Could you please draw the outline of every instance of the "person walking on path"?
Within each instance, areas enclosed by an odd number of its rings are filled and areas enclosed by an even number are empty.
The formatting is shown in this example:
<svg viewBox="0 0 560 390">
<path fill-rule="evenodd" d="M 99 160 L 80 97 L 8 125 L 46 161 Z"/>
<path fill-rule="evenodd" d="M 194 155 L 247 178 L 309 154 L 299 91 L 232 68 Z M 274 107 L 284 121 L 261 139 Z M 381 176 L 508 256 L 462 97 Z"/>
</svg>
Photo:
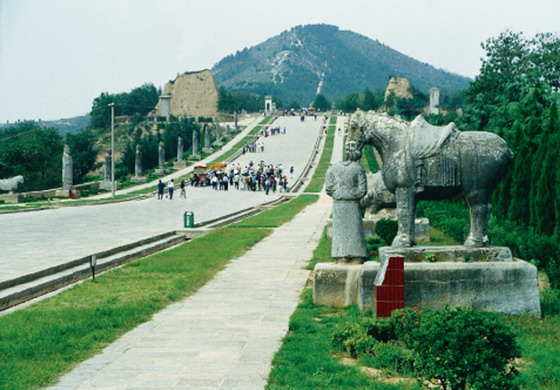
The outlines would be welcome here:
<svg viewBox="0 0 560 390">
<path fill-rule="evenodd" d="M 174 179 L 171 179 L 171 180 L 168 184 L 169 199 L 172 200 L 173 196 L 174 188 Z"/>
<path fill-rule="evenodd" d="M 185 188 L 186 184 L 185 185 L 185 180 L 182 180 L 180 184 L 180 197 L 184 197 L 186 200 L 186 192 Z"/>
<path fill-rule="evenodd" d="M 160 200 L 163 199 L 165 185 L 160 179 L 157 186 L 158 188 L 158 198 L 156 199 Z"/>
</svg>

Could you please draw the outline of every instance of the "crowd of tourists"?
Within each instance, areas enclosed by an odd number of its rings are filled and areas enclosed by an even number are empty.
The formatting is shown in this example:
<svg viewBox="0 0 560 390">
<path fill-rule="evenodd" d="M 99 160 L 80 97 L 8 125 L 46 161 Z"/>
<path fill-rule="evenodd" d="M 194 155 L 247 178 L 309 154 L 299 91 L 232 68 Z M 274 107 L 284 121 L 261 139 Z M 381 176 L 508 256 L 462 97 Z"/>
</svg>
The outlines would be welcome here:
<svg viewBox="0 0 560 390">
<path fill-rule="evenodd" d="M 194 173 L 190 179 L 191 186 L 198 187 L 210 187 L 214 190 L 222 190 L 227 191 L 231 187 L 237 190 L 250 191 L 263 191 L 268 195 L 271 190 L 274 194 L 276 191 L 283 192 L 288 191 L 288 180 L 282 164 L 266 164 L 263 160 L 259 164 L 255 164 L 251 161 L 247 166 L 242 167 L 239 163 L 228 169 L 220 169 L 199 173 Z M 292 175 L 294 171 L 292 166 L 289 171 Z"/>
</svg>

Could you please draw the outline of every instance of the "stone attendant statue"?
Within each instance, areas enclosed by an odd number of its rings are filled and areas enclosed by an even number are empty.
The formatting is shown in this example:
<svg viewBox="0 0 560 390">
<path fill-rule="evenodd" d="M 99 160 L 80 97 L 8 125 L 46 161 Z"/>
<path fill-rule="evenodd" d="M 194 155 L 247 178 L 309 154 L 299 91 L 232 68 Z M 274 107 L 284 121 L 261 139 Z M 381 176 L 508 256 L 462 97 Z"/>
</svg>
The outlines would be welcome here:
<svg viewBox="0 0 560 390">
<path fill-rule="evenodd" d="M 105 156 L 105 182 L 112 182 L 112 160 L 111 151 L 108 151 Z"/>
<path fill-rule="evenodd" d="M 367 193 L 366 175 L 364 170 L 357 161 L 361 158 L 361 152 L 357 150 L 354 142 L 350 141 L 346 146 L 348 161 L 339 162 L 330 167 L 326 175 L 326 193 L 333 198 L 332 248 L 331 255 L 340 263 L 351 263 L 360 264 L 364 262 L 367 255 L 360 205 L 360 199 Z"/>
<path fill-rule="evenodd" d="M 135 164 L 135 176 L 137 177 L 141 177 L 143 172 L 142 163 L 142 154 L 140 149 L 140 145 L 137 145 L 136 147 Z"/>
<path fill-rule="evenodd" d="M 182 137 L 179 136 L 178 138 L 177 155 L 177 162 L 182 162 L 183 160 L 183 156 L 184 150 L 183 141 Z"/>
<path fill-rule="evenodd" d="M 198 132 L 194 130 L 192 134 L 192 155 L 198 155 L 199 143 L 198 136 Z"/>
<path fill-rule="evenodd" d="M 70 154 L 70 149 L 69 145 L 65 145 L 64 148 L 62 160 L 62 190 L 70 190 L 73 185 L 73 162 L 72 158 Z"/>
<path fill-rule="evenodd" d="M 478 131 L 461 132 L 451 123 L 442 127 L 432 126 L 419 116 L 410 123 L 384 114 L 368 113 L 357 111 L 350 120 L 351 139 L 355 141 L 357 149 L 361 151 L 365 144 L 370 144 L 378 150 L 382 160 L 382 178 L 387 190 L 394 194 L 397 208 L 398 232 L 392 244 L 393 247 L 410 247 L 415 236 L 415 205 L 418 200 L 447 199 L 462 195 L 469 205 L 470 217 L 470 230 L 464 245 L 468 247 L 481 247 L 488 244 L 487 234 L 491 192 L 502 177 L 513 156 L 505 141 L 496 134 Z"/>
<path fill-rule="evenodd" d="M 165 157 L 165 152 L 164 145 L 163 141 L 160 141 L 158 149 L 158 168 L 160 169 L 164 169 Z"/>
<path fill-rule="evenodd" d="M 205 129 L 205 148 L 208 149 L 210 148 L 210 138 L 211 136 L 209 127 L 206 126 Z"/>
</svg>

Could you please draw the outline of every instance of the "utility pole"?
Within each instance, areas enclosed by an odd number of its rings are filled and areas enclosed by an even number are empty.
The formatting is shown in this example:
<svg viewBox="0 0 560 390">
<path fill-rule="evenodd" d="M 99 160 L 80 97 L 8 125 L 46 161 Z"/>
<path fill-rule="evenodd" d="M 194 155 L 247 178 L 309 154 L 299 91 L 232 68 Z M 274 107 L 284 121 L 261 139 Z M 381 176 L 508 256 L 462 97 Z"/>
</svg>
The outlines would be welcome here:
<svg viewBox="0 0 560 390">
<path fill-rule="evenodd" d="M 111 109 L 111 180 L 112 198 L 115 198 L 115 165 L 114 160 L 115 162 L 114 140 L 114 102 L 107 105 L 112 108 Z"/>
</svg>

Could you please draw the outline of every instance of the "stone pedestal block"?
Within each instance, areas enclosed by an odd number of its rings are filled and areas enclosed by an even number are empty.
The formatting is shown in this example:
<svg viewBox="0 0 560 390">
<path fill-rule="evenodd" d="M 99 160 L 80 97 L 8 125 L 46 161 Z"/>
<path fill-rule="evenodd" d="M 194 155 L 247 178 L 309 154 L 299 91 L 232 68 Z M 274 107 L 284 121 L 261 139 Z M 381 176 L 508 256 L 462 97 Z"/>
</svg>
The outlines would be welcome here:
<svg viewBox="0 0 560 390">
<path fill-rule="evenodd" d="M 173 168 L 178 169 L 182 169 L 186 168 L 186 164 L 185 161 L 181 161 L 179 162 L 174 162 L 173 167 Z"/>
<path fill-rule="evenodd" d="M 535 266 L 522 260 L 517 260 L 512 262 L 464 263 L 449 262 L 445 263 L 407 263 L 405 267 L 405 298 L 406 306 L 411 307 L 416 306 L 426 309 L 444 309 L 448 304 L 452 307 L 466 307 L 478 310 L 490 311 L 514 314 L 523 314 L 528 313 L 540 316 L 540 303 L 537 274 L 537 270 Z"/>
<path fill-rule="evenodd" d="M 525 261 L 513 258 L 508 260 L 509 249 L 501 247 L 480 248 L 448 247 L 424 247 L 414 254 L 413 248 L 399 248 L 398 255 L 405 256 L 405 297 L 404 301 L 405 307 L 418 307 L 422 309 L 443 309 L 448 305 L 452 307 L 460 307 L 511 314 L 529 314 L 540 316 L 540 300 L 536 267 Z M 362 311 L 375 311 L 374 287 L 376 278 L 383 264 L 375 262 L 367 262 L 362 265 L 347 265 L 328 263 L 318 263 L 315 269 L 314 284 L 314 299 L 316 303 L 336 307 L 346 306 L 357 303 Z M 419 259 L 426 254 L 427 250 L 443 259 L 453 253 L 458 257 L 453 261 L 442 261 L 432 262 L 408 261 L 407 256 Z M 388 257 L 393 248 L 381 248 L 383 259 Z M 486 260 L 466 262 L 460 260 L 466 259 L 482 258 Z"/>
<path fill-rule="evenodd" d="M 130 181 L 136 183 L 143 183 L 147 182 L 147 177 L 143 176 L 135 176 L 131 177 Z"/>
<path fill-rule="evenodd" d="M 513 259 L 510 249 L 506 247 L 499 247 L 495 246 L 475 248 L 470 248 L 462 246 L 415 246 L 413 247 L 404 248 L 383 247 L 379 248 L 379 257 L 382 262 L 387 258 L 394 256 L 400 256 L 404 257 L 406 262 L 502 262 L 511 262 Z"/>
<path fill-rule="evenodd" d="M 319 263 L 315 266 L 313 279 L 314 281 L 314 289 L 313 291 L 314 303 L 332 307 L 344 307 L 356 303 L 358 291 L 358 281 L 362 269 L 362 265 L 349 264 Z"/>
<path fill-rule="evenodd" d="M 23 202 L 24 198 L 25 197 L 21 194 L 12 193 L 9 193 L 5 194 L 0 194 L 0 200 L 4 201 L 4 203 L 19 203 Z"/>
<path fill-rule="evenodd" d="M 100 188 L 102 189 L 110 191 L 112 190 L 112 185 L 111 181 L 103 181 L 102 183 L 101 181 Z M 119 183 L 115 181 L 115 190 L 118 190 L 119 188 Z"/>
</svg>

